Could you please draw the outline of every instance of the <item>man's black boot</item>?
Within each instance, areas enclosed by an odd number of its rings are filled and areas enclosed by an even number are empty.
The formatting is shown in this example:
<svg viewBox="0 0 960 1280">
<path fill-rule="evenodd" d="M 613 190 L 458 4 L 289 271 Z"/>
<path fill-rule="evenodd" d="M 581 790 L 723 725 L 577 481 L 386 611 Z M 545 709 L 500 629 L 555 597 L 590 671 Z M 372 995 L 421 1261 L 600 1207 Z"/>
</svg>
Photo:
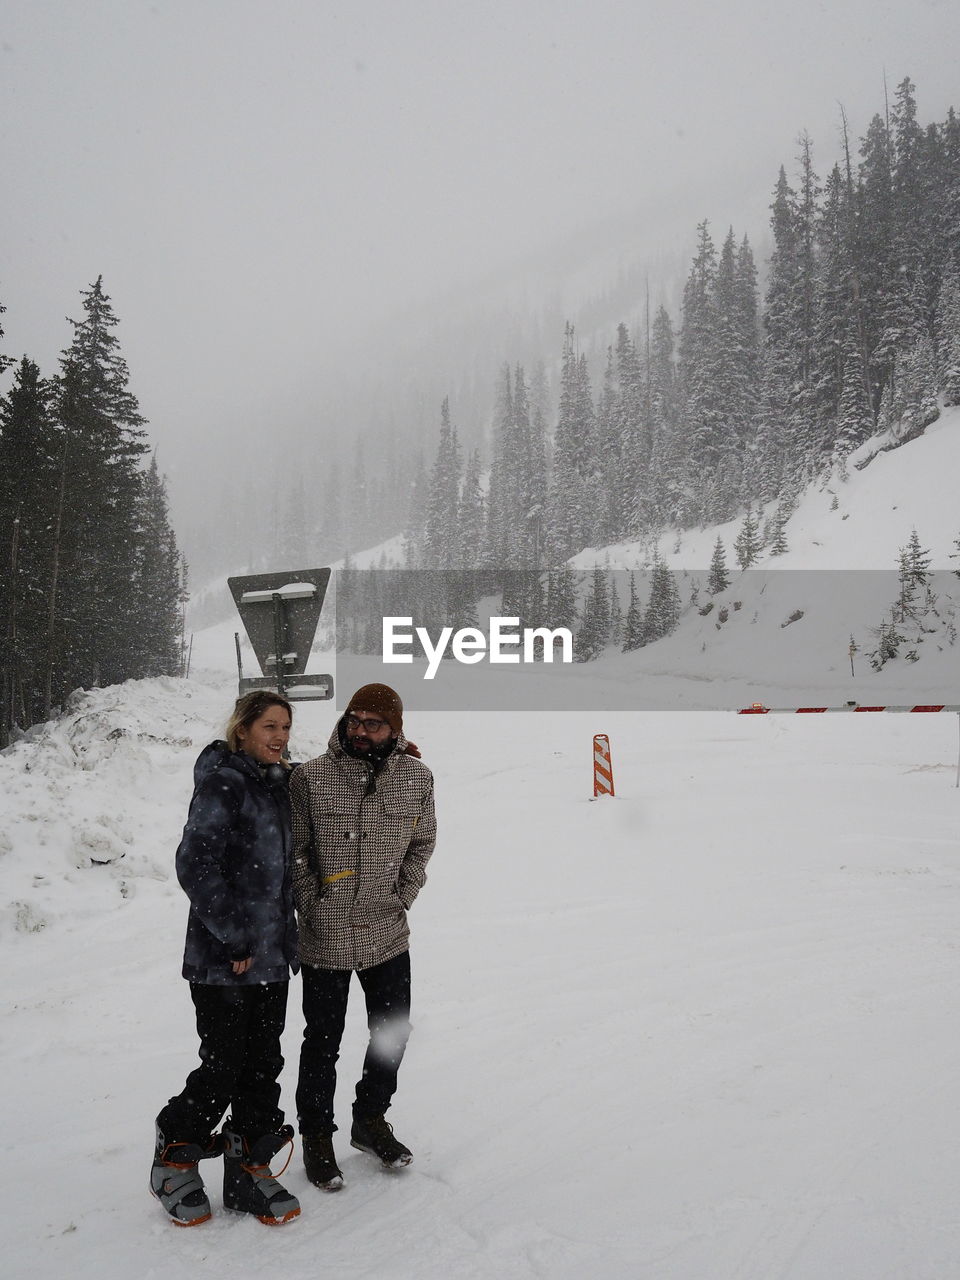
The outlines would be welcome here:
<svg viewBox="0 0 960 1280">
<path fill-rule="evenodd" d="M 351 1145 L 355 1148 L 376 1155 L 387 1168 L 396 1169 L 402 1168 L 412 1163 L 413 1157 L 409 1149 L 395 1138 L 392 1127 L 382 1114 L 373 1116 L 354 1116 L 351 1134 Z"/>
<path fill-rule="evenodd" d="M 309 1181 L 314 1185 L 325 1191 L 337 1191 L 343 1187 L 343 1174 L 337 1164 L 331 1135 L 301 1135 L 305 1171 Z"/>
</svg>

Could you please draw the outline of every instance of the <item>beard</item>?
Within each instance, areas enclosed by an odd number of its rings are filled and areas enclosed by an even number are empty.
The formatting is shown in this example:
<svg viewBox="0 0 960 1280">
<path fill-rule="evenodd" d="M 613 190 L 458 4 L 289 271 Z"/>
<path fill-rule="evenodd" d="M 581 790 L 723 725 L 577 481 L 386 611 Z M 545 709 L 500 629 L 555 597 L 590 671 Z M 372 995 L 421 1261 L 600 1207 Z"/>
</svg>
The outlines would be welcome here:
<svg viewBox="0 0 960 1280">
<path fill-rule="evenodd" d="M 377 762 L 381 761 L 389 755 L 397 740 L 391 736 L 383 743 L 378 745 L 362 734 L 354 736 L 347 734 L 344 739 L 343 745 L 346 752 L 355 758 Z"/>
</svg>

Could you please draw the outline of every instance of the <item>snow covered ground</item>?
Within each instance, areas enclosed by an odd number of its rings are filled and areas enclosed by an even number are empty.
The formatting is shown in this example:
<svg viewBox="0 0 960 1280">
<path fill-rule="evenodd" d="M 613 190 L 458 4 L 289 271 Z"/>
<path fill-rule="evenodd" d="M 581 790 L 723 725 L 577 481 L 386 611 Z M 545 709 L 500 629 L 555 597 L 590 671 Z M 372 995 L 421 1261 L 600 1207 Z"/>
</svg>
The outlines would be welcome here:
<svg viewBox="0 0 960 1280">
<path fill-rule="evenodd" d="M 197 750 L 220 732 L 235 691 L 233 619 L 196 635 L 192 680 L 144 681 L 78 695 L 63 717 L 0 754 L 0 960 L 5 978 L 0 1017 L 0 1094 L 6 1146 L 0 1200 L 5 1271 L 15 1277 L 115 1279 L 236 1274 L 420 1280 L 864 1280 L 945 1280 L 960 1273 L 957 1079 L 960 1074 L 960 804 L 957 714 L 736 717 L 728 711 L 427 712 L 410 696 L 406 724 L 436 772 L 440 838 L 427 885 L 412 914 L 415 1026 L 392 1119 L 417 1156 L 412 1168 L 393 1176 L 338 1138 L 346 1189 L 327 1197 L 307 1185 L 298 1152 L 283 1180 L 302 1198 L 303 1216 L 279 1231 L 221 1212 L 196 1230 L 175 1230 L 146 1191 L 155 1113 L 196 1062 L 192 1009 L 179 971 L 186 905 L 172 870 Z M 954 478 L 960 471 L 960 409 L 903 449 L 879 456 L 832 495 L 811 489 L 789 525 L 785 568 L 891 569 L 913 526 L 943 569 L 958 531 Z M 778 644 L 793 667 L 819 654 L 838 700 L 887 701 L 901 673 L 847 683 L 846 627 L 813 611 L 784 631 L 779 613 L 797 603 L 790 593 L 757 625 L 746 603 L 722 633 L 694 611 L 675 639 L 565 675 L 625 690 L 631 679 L 658 687 L 668 706 L 693 706 L 691 689 L 720 684 L 727 649 L 756 680 Z M 340 1119 L 345 1122 L 365 1039 L 359 992 L 354 996 L 341 1063 Z M 328 703 L 297 708 L 293 749 L 302 759 L 323 749 L 335 714 Z M 930 640 L 915 673 L 953 691 L 960 657 L 946 634 Z M 591 738 L 599 730 L 611 735 L 617 798 L 591 801 Z M 283 1100 L 291 1116 L 300 1027 L 298 979 L 292 983 Z M 688 536 L 674 563 L 705 567 L 718 530 Z M 634 567 L 641 547 L 611 551 L 611 567 Z M 216 1166 L 203 1166 L 217 1207 Z"/>
<path fill-rule="evenodd" d="M 304 1276 L 442 1278 L 628 1277 L 655 1280 L 941 1280 L 960 1271 L 955 1083 L 960 1073 L 960 806 L 957 716 L 738 717 L 721 713 L 462 715 L 408 711 L 408 726 L 436 771 L 441 837 L 428 884 L 412 913 L 416 1024 L 392 1117 L 417 1159 L 404 1174 L 389 1175 L 338 1137 L 347 1188 L 327 1197 L 307 1185 L 297 1153 L 284 1180 L 303 1200 L 303 1216 L 280 1231 L 224 1213 L 190 1232 L 172 1228 L 146 1190 L 153 1115 L 196 1061 L 191 1009 L 179 966 L 186 903 L 171 872 L 195 750 L 218 731 L 234 691 L 230 676 L 207 673 L 202 680 L 144 682 L 85 694 L 65 719 L 0 757 L 0 955 L 6 980 L 0 1025 L 5 1156 L 2 1203 L 5 1270 L 16 1277 Z M 611 735 L 618 797 L 591 802 L 591 735 Z M 365 1031 L 355 994 L 341 1061 L 340 1117 L 346 1118 Z M 334 714 L 328 705 L 298 707 L 294 749 L 303 756 L 321 749 Z M 295 979 L 285 1046 L 284 1102 L 291 1113 L 300 1023 Z"/>
</svg>

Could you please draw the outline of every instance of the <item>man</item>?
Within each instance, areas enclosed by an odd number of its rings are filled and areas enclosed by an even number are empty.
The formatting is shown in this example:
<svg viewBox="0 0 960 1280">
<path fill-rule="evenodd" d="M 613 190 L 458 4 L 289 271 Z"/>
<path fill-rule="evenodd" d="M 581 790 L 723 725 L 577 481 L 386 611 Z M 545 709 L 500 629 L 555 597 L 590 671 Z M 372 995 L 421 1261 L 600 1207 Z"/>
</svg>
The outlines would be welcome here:
<svg viewBox="0 0 960 1280">
<path fill-rule="evenodd" d="M 365 995 L 370 1039 L 353 1107 L 351 1145 L 377 1156 L 387 1168 L 400 1168 L 412 1162 L 411 1151 L 396 1139 L 385 1115 L 397 1086 L 397 1074 L 409 1034 L 410 978 L 408 911 L 426 880 L 425 867 L 434 847 L 436 831 L 432 774 L 403 735 L 402 702 L 394 690 L 379 683 L 359 688 L 332 733 L 326 753 L 294 770 L 290 787 L 293 821 L 295 899 L 299 916 L 305 1026 L 296 1099 L 307 1176 L 315 1185 L 332 1192 L 344 1184 L 333 1147 L 336 1070 L 352 972 L 356 972 Z"/>
</svg>

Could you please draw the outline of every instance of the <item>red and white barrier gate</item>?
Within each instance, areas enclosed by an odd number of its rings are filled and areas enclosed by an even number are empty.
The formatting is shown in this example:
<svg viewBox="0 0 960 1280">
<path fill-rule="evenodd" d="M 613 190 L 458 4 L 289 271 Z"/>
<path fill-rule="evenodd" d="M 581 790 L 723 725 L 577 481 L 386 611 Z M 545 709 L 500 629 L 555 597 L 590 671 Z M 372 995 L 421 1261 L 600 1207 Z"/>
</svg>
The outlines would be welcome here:
<svg viewBox="0 0 960 1280">
<path fill-rule="evenodd" d="M 867 706 L 850 701 L 841 706 L 775 707 L 767 707 L 760 703 L 754 703 L 749 707 L 738 710 L 737 714 L 776 714 L 780 713 L 809 714 L 840 712 L 862 712 L 927 713 L 950 712 L 958 713 L 958 725 L 960 725 L 960 704 L 874 705 Z M 957 771 L 955 787 L 960 789 L 960 754 L 958 754 Z"/>
<path fill-rule="evenodd" d="M 610 745 L 608 735 L 604 734 L 595 734 L 594 739 L 594 797 L 605 795 L 615 795 Z"/>
<path fill-rule="evenodd" d="M 738 714 L 779 714 L 784 713 L 809 714 L 839 712 L 900 712 L 911 713 L 960 712 L 960 705 L 894 705 L 872 706 L 863 705 L 853 702 L 849 702 L 841 706 L 767 707 L 761 703 L 754 703 L 749 707 L 738 710 Z"/>
</svg>

